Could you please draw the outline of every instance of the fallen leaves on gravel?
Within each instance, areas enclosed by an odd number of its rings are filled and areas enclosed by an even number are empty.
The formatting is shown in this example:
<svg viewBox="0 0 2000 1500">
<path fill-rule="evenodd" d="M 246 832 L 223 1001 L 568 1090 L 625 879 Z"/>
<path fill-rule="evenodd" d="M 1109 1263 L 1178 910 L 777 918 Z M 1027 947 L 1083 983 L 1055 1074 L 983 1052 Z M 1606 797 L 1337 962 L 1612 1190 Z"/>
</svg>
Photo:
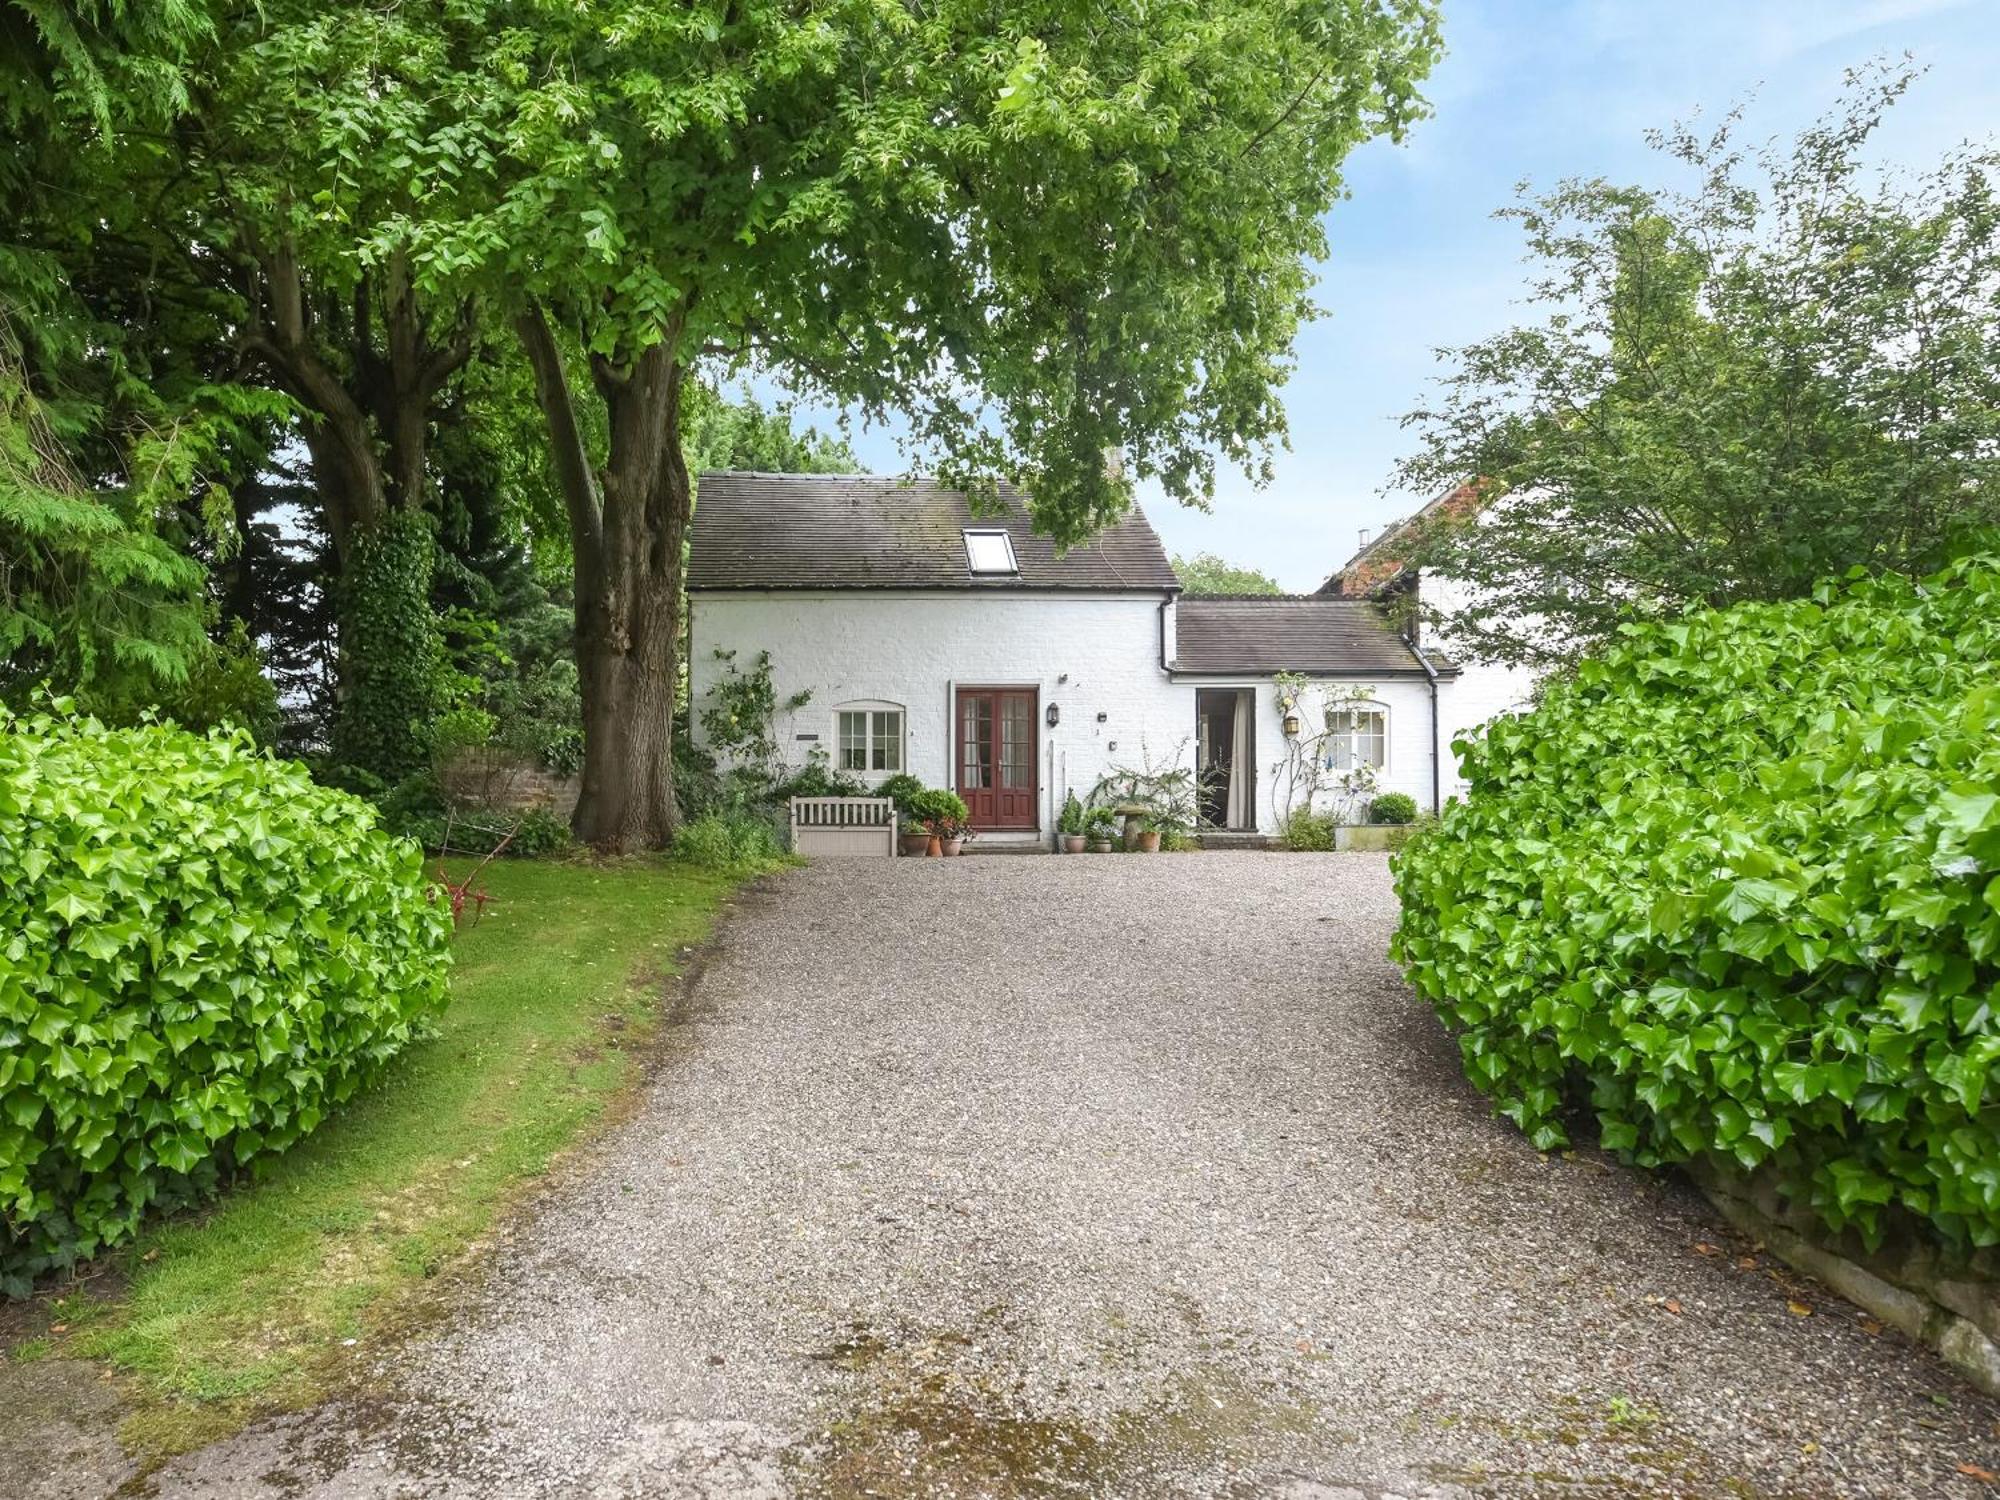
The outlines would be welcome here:
<svg viewBox="0 0 2000 1500">
<path fill-rule="evenodd" d="M 2000 1484 L 2000 1475 L 1976 1465 L 1968 1463 L 1958 1463 L 1955 1470 L 1960 1474 L 1988 1484 Z"/>
<path fill-rule="evenodd" d="M 1787 1304 L 1788 1311 L 1794 1316 L 1802 1318 L 1811 1316 L 1813 1311 L 1811 1306 L 1797 1300 L 1790 1300 Z"/>
</svg>

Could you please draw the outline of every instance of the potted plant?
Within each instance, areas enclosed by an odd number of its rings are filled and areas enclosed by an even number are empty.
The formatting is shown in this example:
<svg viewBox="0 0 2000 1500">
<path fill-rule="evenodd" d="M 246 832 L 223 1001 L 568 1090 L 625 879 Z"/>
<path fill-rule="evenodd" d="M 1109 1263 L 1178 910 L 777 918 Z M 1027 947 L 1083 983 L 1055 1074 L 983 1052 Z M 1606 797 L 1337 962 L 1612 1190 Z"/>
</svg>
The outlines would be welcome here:
<svg viewBox="0 0 2000 1500">
<path fill-rule="evenodd" d="M 1085 813 L 1082 805 L 1073 791 L 1067 795 L 1058 819 L 1059 846 L 1064 853 L 1083 853 L 1086 844 L 1085 831 Z"/>
<path fill-rule="evenodd" d="M 948 815 L 939 819 L 933 825 L 941 844 L 941 853 L 945 856 L 958 856 L 962 851 L 963 844 L 973 836 L 968 823 L 963 818 Z"/>
<path fill-rule="evenodd" d="M 1140 818 L 1137 839 L 1137 847 L 1140 852 L 1147 853 L 1159 852 L 1162 836 L 1162 826 L 1158 819 L 1149 814 Z"/>
<path fill-rule="evenodd" d="M 909 796 L 910 815 L 914 823 L 922 829 L 925 846 L 920 852 L 931 858 L 947 853 L 945 846 L 948 836 L 952 844 L 950 853 L 957 853 L 968 832 L 969 809 L 958 795 L 948 790 L 924 789 Z"/>
<path fill-rule="evenodd" d="M 1106 853 L 1112 850 L 1116 825 L 1116 816 L 1112 808 L 1100 806 L 1090 809 L 1086 818 L 1085 836 L 1088 851 L 1092 853 Z"/>
<path fill-rule="evenodd" d="M 875 790 L 877 795 L 889 797 L 895 803 L 899 828 L 899 852 L 906 856 L 923 856 L 927 851 L 929 835 L 917 806 L 917 799 L 925 795 L 925 788 L 917 778 L 907 773 L 901 773 L 885 780 Z"/>
</svg>

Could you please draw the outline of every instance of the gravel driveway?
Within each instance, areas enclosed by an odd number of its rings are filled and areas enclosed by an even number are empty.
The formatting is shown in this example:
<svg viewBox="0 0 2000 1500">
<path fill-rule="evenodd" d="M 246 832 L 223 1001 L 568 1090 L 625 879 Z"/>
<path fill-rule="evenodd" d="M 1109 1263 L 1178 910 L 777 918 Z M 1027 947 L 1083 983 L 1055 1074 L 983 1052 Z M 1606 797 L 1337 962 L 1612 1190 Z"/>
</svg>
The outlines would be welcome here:
<svg viewBox="0 0 2000 1500">
<path fill-rule="evenodd" d="M 1752 1253 L 1683 1189 L 1638 1177 L 1590 1154 L 1542 1159 L 1462 1082 L 1452 1045 L 1382 957 L 1395 909 L 1380 856 L 1214 854 L 1182 857 L 852 862 L 794 872 L 747 896 L 719 939 L 640 1110 L 521 1220 L 457 1315 L 396 1354 L 367 1398 L 265 1426 L 158 1475 L 160 1494 L 815 1496 L 1837 1495 L 1993 1494 L 1975 1471 L 2000 1468 L 1995 1408 L 1922 1351 Z"/>
</svg>

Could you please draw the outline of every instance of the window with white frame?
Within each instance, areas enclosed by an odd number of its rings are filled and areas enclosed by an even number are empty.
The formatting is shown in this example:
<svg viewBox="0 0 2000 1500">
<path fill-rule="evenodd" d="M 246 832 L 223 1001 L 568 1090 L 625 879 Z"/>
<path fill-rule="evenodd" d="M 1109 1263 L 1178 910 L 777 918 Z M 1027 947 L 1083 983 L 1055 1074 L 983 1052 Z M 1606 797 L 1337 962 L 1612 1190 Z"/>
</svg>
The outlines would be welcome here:
<svg viewBox="0 0 2000 1500">
<path fill-rule="evenodd" d="M 995 528 L 966 528 L 963 533 L 969 571 L 976 575 L 1016 575 L 1019 570 L 1010 535 L 1006 530 Z"/>
<path fill-rule="evenodd" d="M 836 766 L 842 771 L 866 774 L 900 772 L 904 764 L 904 713 L 900 705 L 870 703 L 843 705 L 835 712 Z"/>
<path fill-rule="evenodd" d="M 1363 703 L 1329 709 L 1326 714 L 1327 738 L 1325 744 L 1326 764 L 1329 770 L 1348 772 L 1364 768 L 1382 769 L 1386 764 L 1387 738 L 1387 709 L 1379 704 Z"/>
</svg>

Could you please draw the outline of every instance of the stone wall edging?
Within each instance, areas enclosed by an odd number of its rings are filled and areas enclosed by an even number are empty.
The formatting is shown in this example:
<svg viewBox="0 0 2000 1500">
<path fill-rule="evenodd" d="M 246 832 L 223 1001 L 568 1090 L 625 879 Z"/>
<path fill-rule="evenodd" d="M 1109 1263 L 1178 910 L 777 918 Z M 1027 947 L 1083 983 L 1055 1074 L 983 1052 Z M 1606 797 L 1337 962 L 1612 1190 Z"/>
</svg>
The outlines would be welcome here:
<svg viewBox="0 0 2000 1500">
<path fill-rule="evenodd" d="M 1699 1162 L 1687 1164 L 1688 1176 L 1736 1230 L 1758 1241 L 1787 1264 L 1818 1279 L 1851 1302 L 1935 1352 L 1984 1393 L 2000 1396 L 2000 1279 L 1979 1255 L 1968 1262 L 1952 1262 L 1932 1249 L 1914 1245 L 1869 1252 L 1850 1236 L 1834 1236 L 1807 1210 L 1788 1208 L 1768 1184 L 1740 1178 Z"/>
</svg>

